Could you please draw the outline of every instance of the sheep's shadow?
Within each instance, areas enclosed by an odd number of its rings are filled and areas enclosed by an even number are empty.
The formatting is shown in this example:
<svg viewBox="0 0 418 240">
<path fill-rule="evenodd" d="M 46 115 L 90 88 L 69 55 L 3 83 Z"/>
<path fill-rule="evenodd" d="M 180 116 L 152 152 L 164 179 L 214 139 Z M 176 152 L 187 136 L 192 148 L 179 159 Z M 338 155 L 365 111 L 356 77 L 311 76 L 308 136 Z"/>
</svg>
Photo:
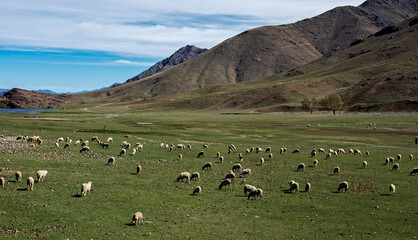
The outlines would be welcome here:
<svg viewBox="0 0 418 240">
<path fill-rule="evenodd" d="M 282 189 L 281 191 L 285 193 L 289 193 L 290 195 L 291 191 L 288 189 Z"/>
<path fill-rule="evenodd" d="M 333 193 L 337 194 L 341 192 L 336 191 L 332 191 L 332 193 Z M 344 193 L 343 191 L 342 193 Z"/>
<path fill-rule="evenodd" d="M 138 226 L 136 224 L 132 223 L 128 223 L 124 225 L 128 226 Z"/>
<path fill-rule="evenodd" d="M 391 194 L 380 194 L 380 196 L 391 196 Z"/>
<path fill-rule="evenodd" d="M 131 173 L 131 175 L 141 175 L 139 174 L 135 172 L 136 173 Z"/>
<path fill-rule="evenodd" d="M 307 166 L 310 168 L 314 168 L 316 166 L 309 165 L 311 166 Z"/>
<path fill-rule="evenodd" d="M 83 196 L 80 194 L 74 194 L 76 195 L 72 195 L 72 197 L 79 198 Z"/>
<path fill-rule="evenodd" d="M 28 191 L 28 189 L 26 188 L 21 188 L 17 189 L 17 191 Z"/>
<path fill-rule="evenodd" d="M 14 180 L 9 180 L 8 182 L 12 183 L 16 183 L 18 181 Z"/>
</svg>

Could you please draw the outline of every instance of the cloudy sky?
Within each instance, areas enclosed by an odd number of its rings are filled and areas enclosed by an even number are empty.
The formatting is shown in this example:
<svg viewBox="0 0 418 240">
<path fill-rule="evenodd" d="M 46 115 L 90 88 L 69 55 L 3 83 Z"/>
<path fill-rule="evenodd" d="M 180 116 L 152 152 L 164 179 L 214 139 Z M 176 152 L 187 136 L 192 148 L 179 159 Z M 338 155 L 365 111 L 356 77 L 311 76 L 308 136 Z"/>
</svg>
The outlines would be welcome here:
<svg viewBox="0 0 418 240">
<path fill-rule="evenodd" d="M 81 1 L 65 0 L 0 0 L 0 88 L 48 89 L 59 92 L 90 90 L 108 86 L 116 82 L 123 82 L 148 68 L 153 64 L 169 56 L 179 48 L 188 44 L 204 48 L 211 48 L 224 40 L 251 28 L 268 25 L 276 25 L 290 23 L 317 15 L 338 6 L 350 5 L 358 6 L 363 0 L 243 0 L 208 0 L 204 1 L 190 0 L 85 0 Z"/>
</svg>

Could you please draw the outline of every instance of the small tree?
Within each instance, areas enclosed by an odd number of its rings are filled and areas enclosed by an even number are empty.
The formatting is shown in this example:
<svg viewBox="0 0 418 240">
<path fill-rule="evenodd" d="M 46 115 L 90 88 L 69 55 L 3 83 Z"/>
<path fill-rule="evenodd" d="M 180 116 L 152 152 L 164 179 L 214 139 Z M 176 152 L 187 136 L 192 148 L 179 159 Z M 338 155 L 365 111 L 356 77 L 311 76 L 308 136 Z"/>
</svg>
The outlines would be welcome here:
<svg viewBox="0 0 418 240">
<path fill-rule="evenodd" d="M 309 110 L 311 114 L 312 114 L 315 109 L 317 108 L 318 102 L 316 98 L 312 98 L 306 97 L 301 101 L 302 108 L 306 110 Z"/>
<path fill-rule="evenodd" d="M 332 94 L 325 97 L 320 100 L 320 104 L 325 108 L 332 111 L 334 116 L 336 111 L 342 108 L 343 104 L 343 102 L 341 98 L 338 94 Z"/>
</svg>

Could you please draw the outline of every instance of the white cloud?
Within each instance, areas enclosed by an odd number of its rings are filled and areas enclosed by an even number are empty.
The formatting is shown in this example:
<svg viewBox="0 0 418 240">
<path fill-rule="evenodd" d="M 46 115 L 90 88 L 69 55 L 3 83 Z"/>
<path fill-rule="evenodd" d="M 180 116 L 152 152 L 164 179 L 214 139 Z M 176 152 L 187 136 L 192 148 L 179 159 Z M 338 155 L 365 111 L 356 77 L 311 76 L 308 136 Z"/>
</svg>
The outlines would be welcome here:
<svg viewBox="0 0 418 240">
<path fill-rule="evenodd" d="M 81 1 L 63 0 L 58 1 L 54 0 L 1 0 L 0 7 L 0 46 L 22 48 L 71 49 L 108 52 L 123 55 L 165 57 L 184 45 L 189 44 L 209 48 L 234 35 L 253 27 L 288 23 L 318 14 L 339 5 L 353 4 L 357 5 L 363 2 L 358 0 L 351 1 L 345 0 L 302 0 L 294 1 L 272 0 L 261 0 L 257 1 L 249 0 L 211 0 L 205 1 L 187 0 L 175 1 L 169 0 L 149 1 L 127 0 L 85 0 Z"/>
</svg>

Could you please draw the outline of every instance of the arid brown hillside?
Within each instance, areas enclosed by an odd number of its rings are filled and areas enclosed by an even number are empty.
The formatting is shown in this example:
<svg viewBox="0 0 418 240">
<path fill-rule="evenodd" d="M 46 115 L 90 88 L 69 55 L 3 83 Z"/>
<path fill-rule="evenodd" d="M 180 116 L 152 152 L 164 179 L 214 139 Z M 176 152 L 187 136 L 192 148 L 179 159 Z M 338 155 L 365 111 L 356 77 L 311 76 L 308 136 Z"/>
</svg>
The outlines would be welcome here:
<svg viewBox="0 0 418 240">
<path fill-rule="evenodd" d="M 47 93 L 35 92 L 21 89 L 17 88 L 13 88 L 4 94 L 0 99 L 0 107 L 17 108 L 55 108 L 61 105 L 68 104 L 71 102 L 72 96 L 67 94 L 59 95 Z"/>
<path fill-rule="evenodd" d="M 386 26 L 395 24 L 401 21 L 415 16 L 418 12 L 417 0 L 370 0 L 357 7 L 348 6 L 335 8 L 316 17 L 291 24 L 278 26 L 269 26 L 253 29 L 242 33 L 223 42 L 206 52 L 184 63 L 163 72 L 141 80 L 114 88 L 86 94 L 90 97 L 98 97 L 106 101 L 129 100 L 173 94 L 215 85 L 242 82 L 277 74 L 311 62 L 323 56 L 350 46 L 353 41 L 369 36 Z"/>
</svg>

